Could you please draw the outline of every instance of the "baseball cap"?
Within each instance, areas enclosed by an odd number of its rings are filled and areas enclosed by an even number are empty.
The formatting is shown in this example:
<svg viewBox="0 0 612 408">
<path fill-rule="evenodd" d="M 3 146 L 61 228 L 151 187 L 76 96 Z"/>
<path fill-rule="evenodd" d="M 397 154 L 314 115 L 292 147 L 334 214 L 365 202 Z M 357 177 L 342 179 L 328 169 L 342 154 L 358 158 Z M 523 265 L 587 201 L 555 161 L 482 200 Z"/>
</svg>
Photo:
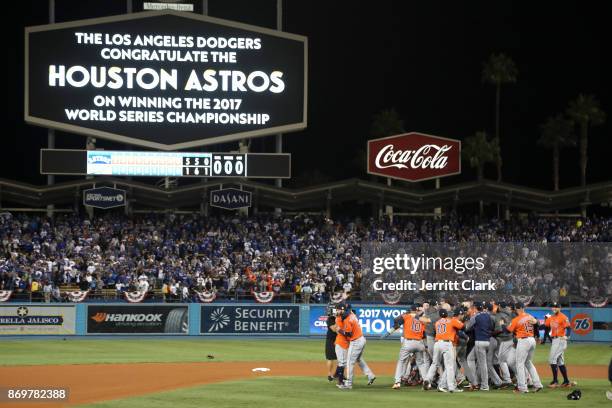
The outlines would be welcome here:
<svg viewBox="0 0 612 408">
<path fill-rule="evenodd" d="M 514 306 L 515 309 L 522 309 L 524 308 L 524 304 L 521 302 L 516 302 Z"/>
<path fill-rule="evenodd" d="M 499 302 L 498 304 L 501 309 L 505 308 L 509 305 L 506 302 L 502 301 L 503 302 Z"/>
<path fill-rule="evenodd" d="M 485 302 L 476 302 L 475 305 L 476 309 L 480 311 L 484 309 L 485 307 Z"/>
<path fill-rule="evenodd" d="M 439 316 L 443 318 L 448 317 L 448 312 L 444 309 L 440 309 L 439 312 Z"/>
<path fill-rule="evenodd" d="M 557 302 L 552 302 L 550 307 L 553 308 L 559 308 L 561 307 L 559 303 Z"/>
<path fill-rule="evenodd" d="M 455 316 L 458 316 L 463 313 L 463 312 L 462 308 L 458 307 L 460 308 L 455 308 L 453 312 L 454 317 Z"/>
<path fill-rule="evenodd" d="M 419 306 L 417 305 L 419 304 L 413 304 L 411 305 L 410 306 L 410 311 L 417 311 Z"/>
<path fill-rule="evenodd" d="M 494 307 L 495 306 L 491 303 L 486 303 L 486 309 L 489 311 L 493 311 Z"/>
</svg>

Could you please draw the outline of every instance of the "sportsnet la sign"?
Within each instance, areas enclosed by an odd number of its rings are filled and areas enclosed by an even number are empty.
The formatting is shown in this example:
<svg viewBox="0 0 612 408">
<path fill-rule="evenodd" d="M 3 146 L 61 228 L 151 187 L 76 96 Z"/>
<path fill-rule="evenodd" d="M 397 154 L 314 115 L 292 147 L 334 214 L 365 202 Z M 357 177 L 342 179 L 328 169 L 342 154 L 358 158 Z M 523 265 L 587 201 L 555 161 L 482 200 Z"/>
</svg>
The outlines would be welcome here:
<svg viewBox="0 0 612 408">
<path fill-rule="evenodd" d="M 461 173 L 461 144 L 459 140 L 451 139 L 414 132 L 398 135 L 368 141 L 368 165 L 367 172 L 371 174 L 408 181 L 420 181 L 453 175 Z"/>
</svg>

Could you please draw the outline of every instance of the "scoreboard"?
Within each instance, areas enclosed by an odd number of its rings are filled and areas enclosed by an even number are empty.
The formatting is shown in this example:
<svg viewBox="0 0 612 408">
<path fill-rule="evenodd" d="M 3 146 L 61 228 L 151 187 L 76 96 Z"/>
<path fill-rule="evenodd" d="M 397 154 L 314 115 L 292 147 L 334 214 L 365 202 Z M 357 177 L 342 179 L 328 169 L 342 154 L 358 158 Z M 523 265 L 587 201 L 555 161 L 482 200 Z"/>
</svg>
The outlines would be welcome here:
<svg viewBox="0 0 612 408">
<path fill-rule="evenodd" d="M 70 150 L 41 149 L 41 174 L 110 176 L 159 177 L 212 177 L 290 178 L 290 154 L 246 153 L 177 152 L 141 151 Z"/>
<path fill-rule="evenodd" d="M 189 177 L 247 177 L 246 154 L 222 153 L 172 152 L 146 152 L 124 151 L 87 151 L 87 175 L 136 176 L 153 176 L 162 177 L 171 176 L 178 177 L 182 176 Z"/>
</svg>

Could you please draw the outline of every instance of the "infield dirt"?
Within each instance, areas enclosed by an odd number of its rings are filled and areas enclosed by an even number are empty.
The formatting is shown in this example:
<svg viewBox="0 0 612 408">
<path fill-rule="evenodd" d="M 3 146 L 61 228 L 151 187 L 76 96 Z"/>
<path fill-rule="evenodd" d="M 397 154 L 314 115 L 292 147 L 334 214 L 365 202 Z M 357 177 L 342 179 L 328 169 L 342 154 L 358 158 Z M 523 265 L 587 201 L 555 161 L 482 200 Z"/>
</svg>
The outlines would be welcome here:
<svg viewBox="0 0 612 408">
<path fill-rule="evenodd" d="M 47 388 L 58 387 L 68 387 L 70 391 L 69 401 L 62 403 L 18 403 L 19 408 L 42 408 L 81 404 L 122 398 L 217 382 L 255 378 L 263 376 L 318 376 L 325 377 L 325 365 L 321 362 L 213 362 L 191 363 L 146 363 L 24 366 L 8 366 L 0 367 L 0 378 L 6 387 L 30 388 L 41 387 Z M 571 367 L 572 379 L 596 379 L 607 378 L 607 366 L 574 366 Z M 369 365 L 379 375 L 392 375 L 395 369 L 395 362 L 373 362 Z M 549 366 L 537 365 L 538 371 L 544 375 L 548 374 Z M 269 372 L 253 372 L 252 369 L 259 367 L 270 368 Z"/>
</svg>

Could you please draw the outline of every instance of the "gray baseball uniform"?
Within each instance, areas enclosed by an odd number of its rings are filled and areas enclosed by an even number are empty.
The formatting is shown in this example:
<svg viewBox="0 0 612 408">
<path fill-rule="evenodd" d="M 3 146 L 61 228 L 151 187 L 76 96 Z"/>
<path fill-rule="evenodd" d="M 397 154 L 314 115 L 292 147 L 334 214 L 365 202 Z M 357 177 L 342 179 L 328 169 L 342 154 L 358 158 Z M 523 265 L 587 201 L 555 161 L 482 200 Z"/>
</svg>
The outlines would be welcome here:
<svg viewBox="0 0 612 408">
<path fill-rule="evenodd" d="M 433 380 L 437 370 L 441 365 L 443 360 L 445 369 L 441 377 L 439 386 L 442 387 L 446 386 L 449 391 L 453 391 L 456 389 L 455 374 L 455 366 L 456 356 L 453 344 L 449 341 L 436 341 L 434 345 L 434 358 L 425 378 L 424 379 L 430 382 Z"/>
<path fill-rule="evenodd" d="M 555 364 L 559 366 L 565 365 L 564 358 L 564 352 L 567 347 L 567 341 L 566 337 L 556 337 L 552 339 L 552 343 L 551 348 L 549 354 L 549 364 Z"/>
</svg>

